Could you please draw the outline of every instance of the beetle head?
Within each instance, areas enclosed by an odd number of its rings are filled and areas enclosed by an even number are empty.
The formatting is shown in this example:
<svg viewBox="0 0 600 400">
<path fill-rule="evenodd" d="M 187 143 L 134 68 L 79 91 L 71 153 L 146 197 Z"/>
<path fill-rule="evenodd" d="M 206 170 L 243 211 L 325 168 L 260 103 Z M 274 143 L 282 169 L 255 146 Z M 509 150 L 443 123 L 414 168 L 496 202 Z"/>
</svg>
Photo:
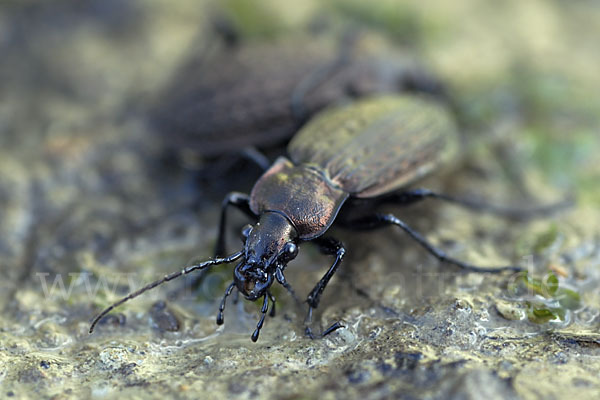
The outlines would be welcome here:
<svg viewBox="0 0 600 400">
<path fill-rule="evenodd" d="M 223 314 L 226 299 L 235 287 L 249 300 L 254 301 L 261 297 L 264 299 L 261 311 L 261 318 L 250 339 L 256 341 L 268 310 L 268 299 L 272 301 L 271 315 L 274 315 L 275 305 L 275 299 L 269 291 L 275 279 L 294 295 L 283 274 L 283 270 L 288 262 L 296 257 L 298 250 L 297 244 L 298 236 L 295 228 L 284 215 L 274 212 L 263 212 L 257 225 L 244 228 L 245 245 L 243 251 L 239 251 L 227 257 L 216 258 L 191 265 L 147 285 L 141 289 L 124 297 L 101 312 L 92 322 L 89 330 L 91 334 L 98 322 L 108 313 L 116 307 L 159 285 L 194 271 L 204 269 L 216 265 L 230 263 L 241 259 L 234 271 L 233 281 L 227 289 L 222 299 L 217 318 L 217 324 L 224 324 Z"/>
<path fill-rule="evenodd" d="M 260 220 L 256 225 L 245 227 L 242 233 L 245 237 L 244 260 L 235 267 L 233 279 L 237 289 L 249 300 L 253 301 L 265 295 L 274 281 L 278 270 L 282 271 L 290 260 L 295 258 L 298 252 L 297 239 L 297 234 L 295 229 L 283 215 L 273 212 L 262 213 Z"/>
<path fill-rule="evenodd" d="M 254 301 L 263 296 L 273 283 L 274 274 L 266 272 L 263 268 L 254 264 L 239 263 L 234 270 L 234 282 L 239 291 L 249 300 Z"/>
</svg>

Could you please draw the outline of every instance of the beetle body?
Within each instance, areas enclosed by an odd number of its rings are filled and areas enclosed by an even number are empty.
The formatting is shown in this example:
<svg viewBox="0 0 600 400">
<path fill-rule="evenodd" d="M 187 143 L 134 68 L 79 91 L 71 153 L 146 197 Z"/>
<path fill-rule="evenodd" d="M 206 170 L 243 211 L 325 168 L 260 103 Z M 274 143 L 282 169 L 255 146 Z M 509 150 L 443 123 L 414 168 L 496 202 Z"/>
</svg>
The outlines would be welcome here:
<svg viewBox="0 0 600 400">
<path fill-rule="evenodd" d="M 288 145 L 289 158 L 281 157 L 258 179 L 250 194 L 230 193 L 223 202 L 215 258 L 183 269 L 148 285 L 122 299 L 98 315 L 92 324 L 90 333 L 98 321 L 115 307 L 163 283 L 197 270 L 202 270 L 218 264 L 236 262 L 232 281 L 220 303 L 217 323 L 221 325 L 227 297 L 236 289 L 251 301 L 262 299 L 261 317 L 251 338 L 257 340 L 271 301 L 271 315 L 275 309 L 275 299 L 269 290 L 276 281 L 296 297 L 284 274 L 287 264 L 296 257 L 300 242 L 316 243 L 323 253 L 336 257 L 332 264 L 307 297 L 308 311 L 305 323 L 307 336 L 313 337 L 311 326 L 312 312 L 318 306 L 322 293 L 339 266 L 346 252 L 342 243 L 325 235 L 336 221 L 347 228 L 370 229 L 388 226 L 397 226 L 439 260 L 468 270 L 482 272 L 519 271 L 519 266 L 481 267 L 452 258 L 434 246 L 424 237 L 394 215 L 377 213 L 377 206 L 386 202 L 407 204 L 428 198 L 437 198 L 479 211 L 483 210 L 506 216 L 524 215 L 523 210 L 504 209 L 421 189 L 410 190 L 406 187 L 438 168 L 456 152 L 456 130 L 448 112 L 439 104 L 425 97 L 404 95 L 372 97 L 322 112 L 305 126 Z M 241 232 L 245 238 L 243 249 L 224 258 L 226 217 L 229 206 L 236 206 L 254 221 Z M 368 201 L 374 211 L 370 215 L 352 216 L 353 204 L 350 200 Z M 565 203 L 528 211 L 532 214 L 545 215 L 563 207 Z M 336 322 L 322 333 L 327 334 L 342 326 Z"/>
<path fill-rule="evenodd" d="M 417 97 L 390 96 L 363 100 L 347 106 L 324 112 L 302 129 L 289 145 L 288 150 L 291 160 L 281 157 L 264 174 L 255 185 L 250 196 L 250 208 L 257 215 L 274 210 L 283 214 L 295 227 L 301 240 L 309 240 L 322 235 L 332 224 L 341 207 L 349 197 L 370 198 L 396 190 L 427 174 L 451 155 L 449 143 L 453 143 L 454 127 L 442 108 L 433 102 Z"/>
<path fill-rule="evenodd" d="M 429 100 L 413 96 L 386 96 L 364 100 L 325 112 L 315 118 L 295 136 L 287 149 L 291 159 L 281 157 L 262 175 L 253 188 L 248 200 L 249 209 L 259 220 L 250 230 L 244 247 L 245 258 L 235 269 L 234 282 L 238 290 L 249 300 L 255 300 L 263 296 L 267 298 L 270 285 L 276 280 L 284 283 L 283 272 L 288 262 L 296 256 L 298 242 L 314 240 L 325 234 L 334 222 L 340 210 L 348 198 L 371 198 L 397 190 L 427 174 L 447 158 L 449 143 L 455 133 L 453 125 L 441 106 Z M 340 243 L 335 240 L 333 247 L 325 251 L 337 251 L 336 268 L 345 251 Z M 317 306 L 322 289 L 318 288 L 309 300 L 311 310 Z"/>
<path fill-rule="evenodd" d="M 200 60 L 193 59 L 181 68 L 154 108 L 152 119 L 165 144 L 171 148 L 190 150 L 200 155 L 210 157 L 238 151 L 247 146 L 267 147 L 284 141 L 294 134 L 302 123 L 326 107 L 353 98 L 360 98 L 379 93 L 396 93 L 405 91 L 426 92 L 437 95 L 443 92 L 442 85 L 409 55 L 395 53 L 389 50 L 372 50 L 363 48 L 357 41 L 335 45 L 322 39 L 310 38 L 290 38 L 271 43 L 254 43 L 223 49 Z"/>
</svg>

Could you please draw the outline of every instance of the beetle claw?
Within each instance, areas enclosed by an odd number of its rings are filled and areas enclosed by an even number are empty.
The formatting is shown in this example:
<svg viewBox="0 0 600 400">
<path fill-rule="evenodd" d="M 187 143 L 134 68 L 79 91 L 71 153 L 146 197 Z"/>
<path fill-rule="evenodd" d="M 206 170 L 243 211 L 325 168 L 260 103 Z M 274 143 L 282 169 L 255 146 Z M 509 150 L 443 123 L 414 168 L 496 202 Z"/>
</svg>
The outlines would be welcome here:
<svg viewBox="0 0 600 400">
<path fill-rule="evenodd" d="M 341 328 L 345 328 L 344 324 L 343 326 L 339 321 L 337 321 L 324 331 L 323 332 L 321 336 L 323 337 Z"/>
<path fill-rule="evenodd" d="M 315 338 L 314 334 L 312 333 L 312 329 L 308 326 L 306 326 L 305 329 L 305 333 L 310 339 L 314 340 Z"/>
<path fill-rule="evenodd" d="M 338 321 L 337 321 L 317 336 L 313 333 L 311 328 L 307 325 L 305 328 L 305 333 L 309 338 L 313 340 L 317 338 L 322 338 L 341 328 L 345 328 L 345 325 L 344 325 Z"/>
</svg>

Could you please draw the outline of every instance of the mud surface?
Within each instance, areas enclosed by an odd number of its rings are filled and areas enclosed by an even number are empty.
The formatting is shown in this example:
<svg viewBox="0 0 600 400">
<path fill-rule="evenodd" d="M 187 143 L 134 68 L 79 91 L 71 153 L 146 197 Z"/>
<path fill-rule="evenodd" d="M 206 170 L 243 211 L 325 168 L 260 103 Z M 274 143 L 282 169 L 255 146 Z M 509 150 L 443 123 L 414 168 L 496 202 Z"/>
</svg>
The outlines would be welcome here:
<svg viewBox="0 0 600 400">
<path fill-rule="evenodd" d="M 530 267 L 529 277 L 468 273 L 438 262 L 394 228 L 372 233 L 336 232 L 350 250 L 338 275 L 332 280 L 314 320 L 316 331 L 340 319 L 346 327 L 316 341 L 303 335 L 304 305 L 297 305 L 282 288 L 276 289 L 278 315 L 267 319 L 257 344 L 250 341 L 261 305 L 230 299 L 222 328 L 214 324 L 220 297 L 231 279 L 231 267 L 218 267 L 193 291 L 190 280 L 175 281 L 116 309 L 89 335 L 89 322 L 96 313 L 131 290 L 198 259 L 210 258 L 215 241 L 220 200 L 228 190 L 249 190 L 260 170 L 236 161 L 214 163 L 166 153 L 146 114 L 180 65 L 207 43 L 208 7 L 188 3 L 95 1 L 7 2 L 0 7 L 0 378 L 0 398 L 338 398 L 595 399 L 600 395 L 600 247 L 599 80 L 600 9 L 592 2 L 531 1 L 481 2 L 381 2 L 372 9 L 355 0 L 289 7 L 272 0 L 257 8 L 246 1 L 226 1 L 228 13 L 240 25 L 244 40 L 267 41 L 277 36 L 306 34 L 307 27 L 325 38 L 338 35 L 348 21 L 367 27 L 374 43 L 387 41 L 415 52 L 456 94 L 469 129 L 462 159 L 452 169 L 427 179 L 422 186 L 508 205 L 549 204 L 573 192 L 578 204 L 561 214 L 525 223 L 477 214 L 433 201 L 405 208 L 389 208 L 454 257 L 487 266 L 517 264 Z M 307 242 L 287 271 L 287 278 L 299 294 L 307 294 L 332 261 Z M 242 215 L 232 217 L 229 250 L 240 247 L 237 231 L 246 223 Z"/>
</svg>

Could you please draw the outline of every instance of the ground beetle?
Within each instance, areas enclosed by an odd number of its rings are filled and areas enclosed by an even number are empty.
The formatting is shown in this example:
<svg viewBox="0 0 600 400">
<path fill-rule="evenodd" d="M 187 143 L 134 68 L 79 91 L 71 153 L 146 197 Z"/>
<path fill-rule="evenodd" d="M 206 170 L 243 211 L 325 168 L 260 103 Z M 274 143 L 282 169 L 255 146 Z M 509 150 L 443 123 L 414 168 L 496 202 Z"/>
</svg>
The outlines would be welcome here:
<svg viewBox="0 0 600 400">
<path fill-rule="evenodd" d="M 323 237 L 334 221 L 347 228 L 370 229 L 392 225 L 399 227 L 439 260 L 468 270 L 481 272 L 520 271 L 519 266 L 480 267 L 450 257 L 427 241 L 424 237 L 394 215 L 372 212 L 376 206 L 391 202 L 406 204 L 429 198 L 437 198 L 477 210 L 484 210 L 511 217 L 526 216 L 522 211 L 489 206 L 466 199 L 461 199 L 423 189 L 405 190 L 407 186 L 435 169 L 449 157 L 456 146 L 456 130 L 449 114 L 440 104 L 420 96 L 380 96 L 324 111 L 312 120 L 294 137 L 288 147 L 289 158 L 279 157 L 255 184 L 250 194 L 230 193 L 223 202 L 215 259 L 192 265 L 152 283 L 125 297 L 100 313 L 91 324 L 90 334 L 98 321 L 115 307 L 163 283 L 197 270 L 202 270 L 214 265 L 238 262 L 234 270 L 232 283 L 228 286 L 220 304 L 216 324 L 222 324 L 226 298 L 236 289 L 251 301 L 262 299 L 261 317 L 250 339 L 257 340 L 271 302 L 271 315 L 275 309 L 275 299 L 269 289 L 276 280 L 296 297 L 284 274 L 287 264 L 297 256 L 299 243 L 309 241 L 317 244 L 323 253 L 335 257 L 334 262 L 307 296 L 308 312 L 305 322 L 306 334 L 312 338 L 311 323 L 313 310 L 318 306 L 323 291 L 338 268 L 346 250 L 342 243 L 331 237 Z M 237 207 L 253 219 L 255 223 L 244 228 L 245 245 L 242 250 L 225 257 L 226 212 L 229 205 Z M 353 211 L 357 204 L 366 202 L 370 205 L 371 214 L 357 216 Z M 563 204 L 526 211 L 527 215 L 552 213 Z M 327 334 L 341 327 L 337 321 L 321 334 Z"/>
<path fill-rule="evenodd" d="M 209 157 L 240 151 L 248 146 L 268 147 L 287 141 L 304 122 L 327 106 L 375 94 L 405 92 L 430 94 L 440 98 L 445 96 L 443 85 L 410 55 L 393 49 L 373 49 L 367 35 L 349 34 L 335 43 L 317 37 L 303 38 L 292 37 L 266 43 L 248 43 L 238 46 L 219 49 L 215 52 L 190 58 L 177 72 L 167 88 L 160 94 L 157 103 L 150 112 L 154 127 L 167 147 Z"/>
</svg>

